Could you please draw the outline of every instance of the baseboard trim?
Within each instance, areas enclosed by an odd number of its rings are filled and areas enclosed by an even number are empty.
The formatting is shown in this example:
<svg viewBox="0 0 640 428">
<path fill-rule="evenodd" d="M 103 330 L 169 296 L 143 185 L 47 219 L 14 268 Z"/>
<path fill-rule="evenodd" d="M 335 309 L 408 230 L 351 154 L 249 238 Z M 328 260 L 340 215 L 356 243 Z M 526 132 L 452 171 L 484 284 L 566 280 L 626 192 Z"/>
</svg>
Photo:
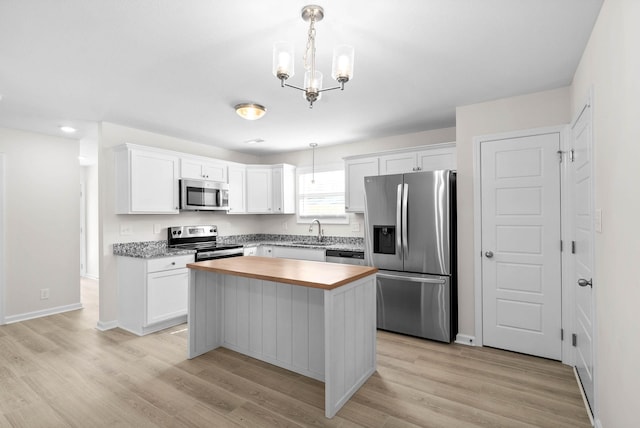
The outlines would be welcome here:
<svg viewBox="0 0 640 428">
<path fill-rule="evenodd" d="M 477 346 L 475 343 L 475 337 L 473 336 L 461 334 L 457 334 L 456 336 L 455 343 L 461 344 L 469 346 Z"/>
<path fill-rule="evenodd" d="M 96 329 L 100 331 L 107 331 L 118 327 L 118 323 L 117 319 L 112 321 L 105 322 L 99 321 L 98 322 L 96 326 Z"/>
<path fill-rule="evenodd" d="M 601 426 L 599 420 L 595 422 L 593 416 L 583 388 L 583 386 L 578 374 L 577 369 L 574 365 L 573 370 L 575 378 L 579 388 L 579 390 L 583 399 L 584 406 L 590 420 L 592 426 L 596 427 Z"/>
<path fill-rule="evenodd" d="M 76 303 L 74 304 L 61 306 L 38 311 L 31 312 L 5 317 L 5 323 L 10 324 L 18 322 L 25 321 L 38 318 L 62 313 L 76 310 L 83 309 L 82 303 Z"/>
</svg>

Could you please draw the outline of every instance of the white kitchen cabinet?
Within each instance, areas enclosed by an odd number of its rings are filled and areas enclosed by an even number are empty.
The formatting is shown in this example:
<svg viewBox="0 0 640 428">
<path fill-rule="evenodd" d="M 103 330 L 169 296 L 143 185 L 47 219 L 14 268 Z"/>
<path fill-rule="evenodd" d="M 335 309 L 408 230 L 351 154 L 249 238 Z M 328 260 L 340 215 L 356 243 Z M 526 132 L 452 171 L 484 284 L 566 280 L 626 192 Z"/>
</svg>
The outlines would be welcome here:
<svg viewBox="0 0 640 428">
<path fill-rule="evenodd" d="M 183 255 L 150 259 L 130 257 L 118 257 L 118 323 L 120 327 L 137 335 L 144 335 L 186 322 L 188 295 L 189 271 L 185 265 L 194 261 L 194 255 Z"/>
<path fill-rule="evenodd" d="M 285 258 L 302 260 L 321 261 L 325 261 L 325 249 L 307 248 L 293 247 L 277 246 L 273 246 L 273 257 L 280 258 Z"/>
<path fill-rule="evenodd" d="M 247 213 L 260 214 L 290 214 L 295 213 L 295 166 L 284 164 L 268 166 L 258 165 L 248 165 L 246 168 L 246 195 Z"/>
<path fill-rule="evenodd" d="M 222 182 L 227 182 L 227 163 L 220 161 L 216 161 L 208 158 L 192 157 L 182 157 L 180 160 L 180 171 L 181 178 L 206 180 Z"/>
<path fill-rule="evenodd" d="M 179 160 L 178 156 L 159 150 L 154 150 L 141 146 L 127 144 L 114 148 L 116 187 L 116 214 L 175 214 L 179 213 L 178 204 L 178 172 Z"/>
<path fill-rule="evenodd" d="M 364 202 L 364 177 L 369 176 L 377 176 L 379 172 L 378 157 L 358 157 L 345 159 L 345 211 L 350 212 L 364 212 L 365 205 Z"/>
<path fill-rule="evenodd" d="M 379 156 L 380 164 L 380 175 L 398 174 L 423 171 L 430 171 L 444 169 L 456 169 L 456 149 L 455 144 L 448 143 L 433 145 L 433 147 L 423 146 L 421 150 L 417 150 L 413 149 L 405 151 L 399 151 Z"/>
<path fill-rule="evenodd" d="M 243 255 L 246 256 L 258 256 L 259 254 L 258 249 L 259 251 L 259 247 L 257 246 L 251 246 L 249 247 L 244 247 L 243 251 Z"/>
<path fill-rule="evenodd" d="M 247 176 L 246 166 L 242 164 L 230 164 L 228 168 L 229 200 L 229 207 L 228 214 L 242 214 L 247 212 L 246 184 Z"/>
<path fill-rule="evenodd" d="M 273 252 L 273 247 L 271 246 L 267 246 L 261 245 L 258 247 L 257 254 L 258 256 L 267 257 L 274 257 Z"/>
</svg>

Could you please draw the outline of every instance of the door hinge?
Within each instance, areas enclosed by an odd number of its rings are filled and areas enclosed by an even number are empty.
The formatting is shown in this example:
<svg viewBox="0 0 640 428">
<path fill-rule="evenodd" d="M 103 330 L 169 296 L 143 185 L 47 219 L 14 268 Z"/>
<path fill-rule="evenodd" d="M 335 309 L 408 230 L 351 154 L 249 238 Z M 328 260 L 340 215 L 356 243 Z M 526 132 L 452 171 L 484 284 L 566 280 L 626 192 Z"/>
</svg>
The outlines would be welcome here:
<svg viewBox="0 0 640 428">
<path fill-rule="evenodd" d="M 559 162 L 562 163 L 563 161 L 563 155 L 565 152 L 561 150 L 558 150 L 557 153 L 559 156 Z"/>
<path fill-rule="evenodd" d="M 564 241 L 560 240 L 560 251 L 563 252 L 563 242 Z"/>
<path fill-rule="evenodd" d="M 571 162 L 575 162 L 575 150 L 573 149 L 572 148 L 569 152 L 569 157 Z"/>
<path fill-rule="evenodd" d="M 576 243 L 577 242 L 573 241 L 571 243 L 571 253 L 574 254 L 576 253 Z"/>
<path fill-rule="evenodd" d="M 562 342 L 564 339 L 564 329 L 561 329 L 561 334 L 560 332 L 561 340 Z"/>
<path fill-rule="evenodd" d="M 577 345 L 577 336 L 574 332 L 574 334 L 572 334 L 572 346 L 576 347 Z"/>
</svg>

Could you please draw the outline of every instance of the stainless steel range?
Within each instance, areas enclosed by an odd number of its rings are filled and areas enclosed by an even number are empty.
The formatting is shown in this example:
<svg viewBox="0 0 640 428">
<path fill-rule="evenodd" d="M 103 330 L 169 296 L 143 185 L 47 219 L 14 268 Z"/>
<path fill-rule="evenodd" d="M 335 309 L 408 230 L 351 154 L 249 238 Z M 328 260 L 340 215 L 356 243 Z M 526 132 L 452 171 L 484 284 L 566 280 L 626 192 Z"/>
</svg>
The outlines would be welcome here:
<svg viewBox="0 0 640 428">
<path fill-rule="evenodd" d="M 196 250 L 195 259 L 196 262 L 215 259 L 233 257 L 243 256 L 243 246 L 240 244 L 221 244 L 217 242 L 218 231 L 216 225 L 199 225 L 195 226 L 180 226 L 168 228 L 168 247 L 173 248 Z"/>
</svg>

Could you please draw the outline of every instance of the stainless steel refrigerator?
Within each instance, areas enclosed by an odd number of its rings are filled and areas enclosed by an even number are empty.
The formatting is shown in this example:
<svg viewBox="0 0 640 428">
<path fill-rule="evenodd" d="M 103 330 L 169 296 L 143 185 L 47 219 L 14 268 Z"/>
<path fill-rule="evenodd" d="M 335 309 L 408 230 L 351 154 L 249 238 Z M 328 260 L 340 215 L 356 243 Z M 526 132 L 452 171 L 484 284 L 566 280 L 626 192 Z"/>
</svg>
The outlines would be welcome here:
<svg viewBox="0 0 640 428">
<path fill-rule="evenodd" d="M 365 177 L 365 250 L 367 263 L 378 268 L 377 281 L 377 328 L 445 342 L 453 341 L 457 332 L 456 198 L 455 191 L 456 173 L 450 169 L 393 175 Z"/>
</svg>

